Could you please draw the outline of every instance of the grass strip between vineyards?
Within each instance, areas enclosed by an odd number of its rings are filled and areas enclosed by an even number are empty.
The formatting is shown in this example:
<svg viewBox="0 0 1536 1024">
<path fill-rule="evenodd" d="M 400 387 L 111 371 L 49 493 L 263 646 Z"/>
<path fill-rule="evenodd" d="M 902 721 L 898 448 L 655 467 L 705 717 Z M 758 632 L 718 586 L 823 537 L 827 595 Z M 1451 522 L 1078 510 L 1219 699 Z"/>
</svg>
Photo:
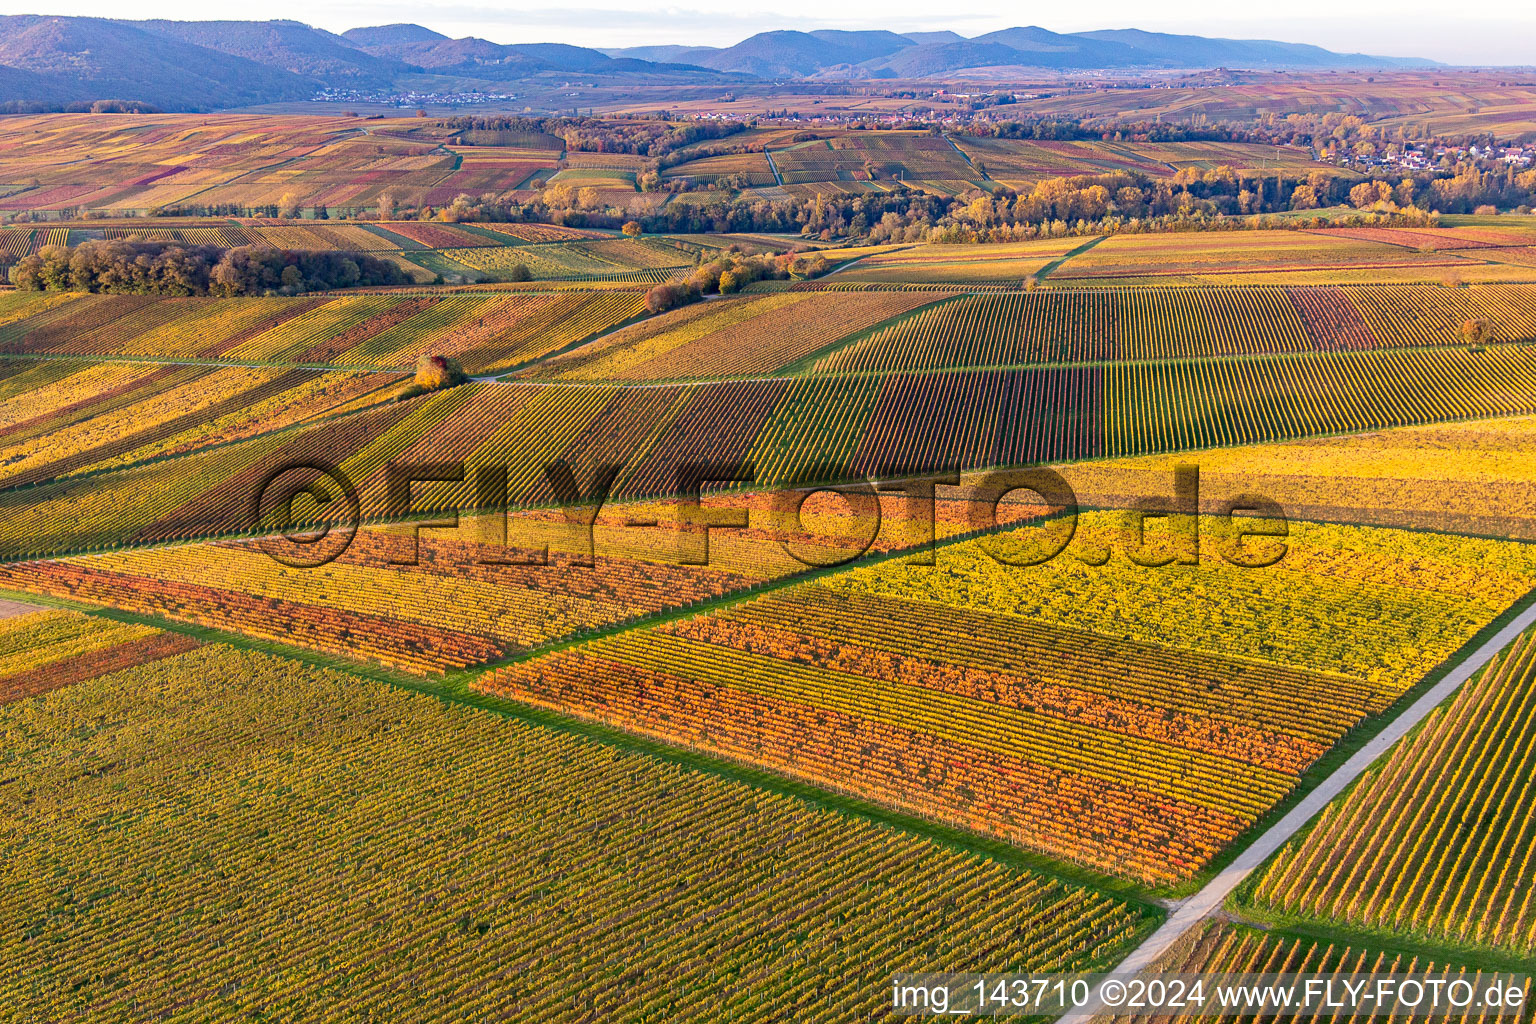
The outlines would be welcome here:
<svg viewBox="0 0 1536 1024">
<path fill-rule="evenodd" d="M 1034 276 L 1035 280 L 1042 282 L 1069 260 L 1093 248 L 1107 239 L 1109 235 L 1099 235 L 1076 247 L 1060 257 L 1044 265 Z"/>
</svg>

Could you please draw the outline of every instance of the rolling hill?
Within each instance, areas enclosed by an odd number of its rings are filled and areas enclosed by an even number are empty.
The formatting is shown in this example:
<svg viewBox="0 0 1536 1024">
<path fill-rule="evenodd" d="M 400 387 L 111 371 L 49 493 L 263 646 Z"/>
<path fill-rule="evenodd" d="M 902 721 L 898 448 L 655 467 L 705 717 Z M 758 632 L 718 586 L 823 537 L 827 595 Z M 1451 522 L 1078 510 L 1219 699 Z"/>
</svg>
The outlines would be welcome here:
<svg viewBox="0 0 1536 1024">
<path fill-rule="evenodd" d="M 1309 68 L 1343 68 L 1367 66 L 1406 67 L 1431 65 L 1430 61 L 1373 56 L 1362 54 L 1341 54 L 1313 45 L 1260 40 L 1243 40 L 1157 33 L 1134 29 L 1079 32 L 1081 38 L 1127 46 L 1144 58 L 1182 67 Z"/>
<path fill-rule="evenodd" d="M 348 30 L 341 38 L 368 54 L 431 73 L 463 75 L 485 79 L 511 81 L 546 72 L 602 74 L 644 73 L 678 69 L 676 65 L 654 63 L 649 59 L 630 55 L 615 57 L 596 49 L 558 43 L 500 44 L 476 37 L 451 39 L 417 25 L 392 25 Z"/>
<path fill-rule="evenodd" d="M 1420 59 L 1337 53 L 1316 46 L 1263 40 L 1236 40 L 1162 34 L 1132 29 L 1060 34 L 1037 26 L 1002 29 L 968 39 L 952 32 L 922 32 L 899 35 L 890 32 L 776 31 L 760 33 L 729 47 L 650 46 L 604 50 L 611 55 L 680 62 L 761 77 L 932 77 L 976 68 L 1013 67 L 1059 70 L 1186 69 L 1225 67 L 1312 69 L 1420 67 L 1435 63 Z"/>
<path fill-rule="evenodd" d="M 101 19 L 19 15 L 0 17 L 0 67 L 34 73 L 15 85 L 31 92 L 42 84 L 45 96 L 25 97 L 64 103 L 109 99 L 138 101 L 166 109 L 201 110 L 306 98 L 315 92 L 315 83 L 289 71 L 124 23 Z M 0 80 L 0 101 L 10 100 L 10 83 Z"/>
<path fill-rule="evenodd" d="M 392 94 L 433 88 L 432 76 L 441 76 L 447 92 L 463 87 L 455 82 L 511 82 L 543 80 L 559 89 L 564 76 L 590 76 L 621 88 L 649 82 L 709 86 L 734 80 L 883 79 L 941 78 L 977 69 L 1037 71 L 1234 68 L 1283 69 L 1393 68 L 1431 65 L 1427 61 L 1334 52 L 1306 44 L 1162 34 L 1132 29 L 1063 34 L 1035 26 L 1010 28 L 967 39 L 953 32 L 828 31 L 764 31 L 728 47 L 657 45 L 602 50 L 559 43 L 523 42 L 501 43 L 474 37 L 454 39 L 414 23 L 359 27 L 338 35 L 291 20 L 179 22 L 18 15 L 0 17 L 0 111 L 40 104 L 60 109 L 104 100 L 129 101 L 169 110 L 200 111 L 310 99 L 323 91 Z"/>
<path fill-rule="evenodd" d="M 292 21 L 251 22 L 233 21 L 203 22 L 146 21 L 126 23 L 148 32 L 327 83 L 376 88 L 386 86 L 398 75 L 410 69 L 398 61 L 380 58 L 359 48 L 348 39 Z"/>
</svg>

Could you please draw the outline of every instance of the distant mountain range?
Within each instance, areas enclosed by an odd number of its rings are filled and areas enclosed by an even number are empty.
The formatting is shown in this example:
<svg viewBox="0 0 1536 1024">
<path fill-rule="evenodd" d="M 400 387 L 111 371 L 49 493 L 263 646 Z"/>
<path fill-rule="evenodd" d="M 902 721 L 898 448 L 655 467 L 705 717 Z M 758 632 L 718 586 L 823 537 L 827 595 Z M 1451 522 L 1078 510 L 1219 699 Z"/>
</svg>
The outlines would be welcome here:
<svg viewBox="0 0 1536 1024">
<path fill-rule="evenodd" d="M 1243 68 L 1248 69 L 1315 69 L 1435 67 L 1433 61 L 1334 52 L 1316 46 L 1261 40 L 1236 40 L 1156 33 L 1133 29 L 1061 34 L 1033 26 L 997 31 L 968 39 L 953 32 L 896 33 L 887 31 L 776 31 L 759 33 L 731 47 L 649 46 L 607 49 L 608 55 L 674 62 L 758 77 L 916 78 L 938 76 L 976 69 L 1009 68 L 1066 70 L 1171 69 Z"/>
<path fill-rule="evenodd" d="M 1007 29 L 968 39 L 952 32 L 778 31 L 760 33 L 730 47 L 648 46 L 601 50 L 556 43 L 501 44 L 473 37 L 454 39 L 415 24 L 355 28 L 338 35 L 292 21 L 246 22 L 119 21 L 109 19 L 19 15 L 0 17 L 0 110 L 23 104 L 77 104 L 100 100 L 138 101 L 167 110 L 206 110 L 307 99 L 321 90 L 389 93 L 408 77 L 413 89 L 431 88 L 431 76 L 442 76 L 445 91 L 473 83 L 511 83 L 572 74 L 612 82 L 703 84 L 768 79 L 938 78 L 977 71 L 1005 76 L 1015 72 L 1201 68 L 1294 69 L 1393 68 L 1433 66 L 1431 61 L 1332 52 L 1315 46 L 1259 40 L 1231 40 L 1124 30 L 1061 34 L 1036 27 Z"/>
</svg>

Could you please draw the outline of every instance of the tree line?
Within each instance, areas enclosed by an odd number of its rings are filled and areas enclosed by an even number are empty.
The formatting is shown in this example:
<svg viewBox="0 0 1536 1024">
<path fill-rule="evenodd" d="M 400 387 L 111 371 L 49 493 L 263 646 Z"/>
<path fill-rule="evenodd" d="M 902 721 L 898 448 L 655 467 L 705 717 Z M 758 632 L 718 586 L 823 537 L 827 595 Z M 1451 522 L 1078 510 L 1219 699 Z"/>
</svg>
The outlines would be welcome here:
<svg viewBox="0 0 1536 1024">
<path fill-rule="evenodd" d="M 457 132 L 476 131 L 542 133 L 562 139 L 568 151 L 622 153 L 659 158 L 678 149 L 698 142 L 723 138 L 746 130 L 749 126 L 743 121 L 670 121 L 662 117 L 613 120 L 579 117 L 459 116 L 438 121 L 438 125 Z"/>
<path fill-rule="evenodd" d="M 700 300 L 707 295 L 733 293 L 758 280 L 781 280 L 794 276 L 809 279 L 825 274 L 830 267 L 824 255 L 813 252 L 792 251 L 778 255 L 733 253 L 699 265 L 684 279 L 657 285 L 648 291 L 645 301 L 648 312 L 656 313 Z"/>
<path fill-rule="evenodd" d="M 347 287 L 407 284 L 409 280 L 397 265 L 359 252 L 288 250 L 251 246 L 228 249 L 172 243 L 113 240 L 87 242 L 72 248 L 51 245 L 21 259 L 9 274 L 17 289 L 178 296 L 215 296 L 288 295 Z"/>
</svg>

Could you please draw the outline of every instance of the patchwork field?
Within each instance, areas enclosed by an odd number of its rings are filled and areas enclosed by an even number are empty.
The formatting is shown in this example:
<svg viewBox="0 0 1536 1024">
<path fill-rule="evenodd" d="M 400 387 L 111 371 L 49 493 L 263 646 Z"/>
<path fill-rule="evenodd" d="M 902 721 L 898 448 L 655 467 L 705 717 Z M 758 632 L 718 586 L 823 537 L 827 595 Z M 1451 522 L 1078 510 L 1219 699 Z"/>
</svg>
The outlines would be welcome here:
<svg viewBox="0 0 1536 1024">
<path fill-rule="evenodd" d="M 211 222 L 208 226 L 168 227 L 128 225 L 96 228 L 82 227 L 70 229 L 70 245 L 92 240 L 116 240 L 179 243 L 231 247 L 251 245 L 289 249 L 355 251 L 377 253 L 394 252 L 409 246 L 409 241 L 379 225 L 312 222 L 304 224 L 286 223 L 239 223 L 230 221 L 225 223 Z"/>
<path fill-rule="evenodd" d="M 856 1022 L 895 1019 L 896 973 L 1101 971 L 1133 959 L 1167 971 L 1536 971 L 1536 216 L 1536 102 L 1510 70 L 1294 70 L 1263 43 L 1220 40 L 1240 66 L 1100 72 L 996 65 L 952 78 L 920 70 L 931 53 L 1007 57 L 1029 28 L 968 42 L 873 32 L 782 33 L 730 52 L 487 43 L 400 24 L 325 35 L 292 21 L 198 27 L 210 62 L 260 54 L 241 90 L 287 88 L 298 113 L 114 113 L 133 99 L 36 101 L 30 90 L 104 64 L 97 40 L 133 36 L 176 51 L 173 24 L 19 16 L 0 25 L 0 105 L 101 111 L 0 117 L 0 465 L 0 1018 L 34 1021 Z M 807 77 L 772 65 L 800 49 L 849 57 Z M 1267 1020 L 1211 1009 L 1158 1020 Z"/>
<path fill-rule="evenodd" d="M 699 158 L 666 169 L 662 175 L 667 178 L 681 178 L 697 183 L 717 183 L 724 179 L 738 181 L 747 186 L 772 186 L 777 182 L 765 153 L 741 153 Z"/>
<path fill-rule="evenodd" d="M 29 356 L 58 355 L 212 360 L 364 368 L 408 368 L 421 354 L 455 356 L 470 372 L 489 373 L 541 357 L 619 325 L 643 313 L 643 296 L 633 292 L 575 292 L 537 294 L 458 294 L 404 293 L 368 295 L 210 299 L 109 295 L 15 293 L 9 306 L 0 306 L 0 353 Z"/>
<path fill-rule="evenodd" d="M 1054 291 L 971 295 L 937 305 L 818 359 L 814 372 L 856 372 L 1065 363 L 1170 360 L 1267 353 L 1467 345 L 1466 324 L 1479 322 L 1478 342 L 1536 340 L 1536 290 L 1521 286 L 1456 289 L 1421 287 L 1258 287 L 1103 291 Z"/>
<path fill-rule="evenodd" d="M 164 114 L 136 116 L 129 131 L 120 122 L 84 114 L 6 118 L 0 133 L 0 182 L 24 184 L 0 198 L 0 210 L 60 210 L 155 211 L 184 205 L 249 207 L 280 204 L 286 196 L 304 207 L 371 208 L 386 191 L 399 203 L 450 203 L 459 193 L 514 190 L 540 168 L 555 169 L 560 151 L 445 146 L 452 133 L 422 121 L 223 114 L 207 115 Z"/>
<path fill-rule="evenodd" d="M 899 495 L 883 500 L 879 515 L 807 507 L 792 525 L 768 496 L 745 499 L 752 512 L 751 529 L 718 533 L 707 542 L 680 520 L 669 503 L 609 505 L 597 515 L 589 533 L 561 510 L 464 517 L 456 528 L 379 527 L 360 530 L 342 556 L 320 567 L 280 563 L 265 543 L 226 542 L 0 566 L 0 586 L 201 625 L 424 674 L 442 674 L 665 610 L 686 607 L 804 572 L 808 561 L 835 561 L 860 553 L 868 536 L 877 551 L 899 550 L 927 539 Z M 963 529 L 968 514 L 951 498 L 939 504 L 938 537 Z M 462 487 L 452 500 L 468 506 L 476 497 Z M 636 520 L 657 522 L 654 526 L 630 526 Z"/>
<path fill-rule="evenodd" d="M 1536 583 L 1521 544 L 1292 523 L 1286 560 L 1270 570 L 1236 570 L 1211 552 L 1196 566 L 1149 572 L 1116 560 L 1103 567 L 1063 558 L 1034 568 L 1012 568 L 995 559 L 1019 558 L 1035 541 L 1018 533 L 942 548 L 935 568 L 892 563 L 852 570 L 699 618 L 597 640 L 494 672 L 478 684 L 486 690 L 745 760 L 998 835 L 1046 854 L 1155 884 L 1187 878 L 1285 796 L 1308 766 L 1363 717 L 1380 712 Z M 1098 515 L 1083 518 L 1073 545 L 1090 562 L 1117 542 L 1119 521 Z"/>
<path fill-rule="evenodd" d="M 20 852 L 2 865 L 6 1005 L 44 1017 L 106 1011 L 130 1003 L 144 1013 L 170 1013 L 187 997 L 220 1014 L 303 1013 L 323 1004 L 326 1018 L 414 1015 L 422 989 L 393 983 L 421 966 L 422 948 L 432 947 L 432 996 L 477 1014 L 575 1021 L 586 1018 L 586 1000 L 680 1021 L 809 1012 L 872 1013 L 884 1000 L 883 951 L 899 944 L 914 966 L 1066 969 L 1105 964 L 1144 931 L 1150 915 L 1124 902 L 902 832 L 695 770 L 345 675 L 211 645 L 0 709 L 14 764 L 26 766 L 27 788 L 5 787 L 4 843 Z M 596 941 L 640 974 L 587 971 L 576 953 Z M 94 974 L 100 935 L 139 970 Z M 338 970 L 314 949 L 346 946 L 366 970 Z M 55 902 L 90 889 L 88 918 Z M 763 960 L 762 942 L 798 948 L 799 956 Z M 310 938 L 298 947 L 288 938 L 299 915 Z M 689 962 L 686 987 L 673 984 L 679 962 Z M 39 919 L 38 905 L 62 908 Z"/>
<path fill-rule="evenodd" d="M 811 130 L 745 133 L 733 139 L 735 146 L 760 146 L 763 150 L 704 156 L 670 166 L 664 176 L 700 183 L 760 189 L 783 185 L 789 195 L 833 194 L 877 190 L 896 180 L 936 194 L 953 195 L 971 189 L 989 190 L 997 184 L 1023 190 L 1046 178 L 1124 171 L 1165 179 L 1185 168 L 1208 170 L 1224 166 L 1236 171 L 1301 177 L 1314 171 L 1349 176 L 1349 172 L 1314 161 L 1308 149 L 1247 143 L 1181 142 L 1036 141 L 908 131 L 849 131 L 829 126 Z"/>
<path fill-rule="evenodd" d="M 837 273 L 836 285 L 869 283 L 882 284 L 934 284 L 960 288 L 973 284 L 1009 283 L 1016 286 L 1083 244 L 1080 237 L 983 246 L 961 245 L 928 245 L 912 246 L 861 256 Z"/>
<path fill-rule="evenodd" d="M 1435 71 L 1406 70 L 1308 75 L 1254 71 L 1216 81 L 1194 81 L 1184 88 L 1127 90 L 1114 88 L 1065 93 L 1042 100 L 1035 108 L 1041 115 L 1128 117 L 1146 121 L 1165 120 L 1283 117 L 1290 114 L 1350 115 L 1368 119 L 1385 131 L 1405 129 L 1473 134 L 1496 131 L 1503 135 L 1535 132 L 1536 97 L 1530 88 L 1496 73 L 1469 73 L 1451 84 Z"/>
<path fill-rule="evenodd" d="M 590 473 L 601 462 L 617 467 L 613 496 L 635 498 L 677 493 L 679 466 L 702 460 L 750 463 L 760 486 L 878 474 L 924 473 L 1226 445 L 1447 420 L 1536 413 L 1536 352 L 1520 346 L 1493 346 L 1476 353 L 1463 348 L 1313 353 L 1199 362 L 800 378 L 774 377 L 705 383 L 631 386 L 580 381 L 481 383 L 365 409 L 306 428 L 277 432 L 151 465 L 132 466 L 88 479 L 0 492 L 0 551 L 11 557 L 69 552 L 98 544 L 188 539 L 243 531 L 250 488 L 278 467 L 331 462 L 357 487 L 364 517 L 401 514 L 385 483 L 391 460 L 465 460 L 466 480 L 486 465 L 509 468 L 509 502 L 537 501 L 547 492 L 541 467 L 557 458 Z"/>
<path fill-rule="evenodd" d="M 1336 232 L 1243 231 L 1210 235 L 1115 235 L 1071 260 L 1050 276 L 1053 284 L 1084 286 L 1098 285 L 1279 284 L 1359 284 L 1384 282 L 1454 284 L 1478 281 L 1530 281 L 1536 279 L 1510 265 L 1484 263 L 1474 252 L 1425 250 Z"/>
<path fill-rule="evenodd" d="M 1210 170 L 1222 165 L 1240 171 L 1282 172 L 1302 176 L 1321 167 L 1307 150 L 1245 143 L 1190 142 L 1184 143 L 1133 143 L 1014 140 L 955 135 L 953 140 L 980 172 L 1016 189 L 1023 189 L 1044 178 L 1126 171 L 1157 177 L 1169 177 L 1184 167 Z"/>
<path fill-rule="evenodd" d="M 686 308 L 607 336 L 599 343 L 587 346 L 533 368 L 530 375 L 568 380 L 655 380 L 724 377 L 767 373 L 789 367 L 854 334 L 932 302 L 931 296 L 908 293 L 842 295 L 833 303 L 815 294 L 778 294 L 760 297 L 737 298 Z"/>
<path fill-rule="evenodd" d="M 156 365 L 75 360 L 0 362 L 0 486 L 15 487 L 184 453 L 314 421 L 361 404 L 388 401 L 404 382 L 402 375 L 278 368 Z"/>
</svg>

